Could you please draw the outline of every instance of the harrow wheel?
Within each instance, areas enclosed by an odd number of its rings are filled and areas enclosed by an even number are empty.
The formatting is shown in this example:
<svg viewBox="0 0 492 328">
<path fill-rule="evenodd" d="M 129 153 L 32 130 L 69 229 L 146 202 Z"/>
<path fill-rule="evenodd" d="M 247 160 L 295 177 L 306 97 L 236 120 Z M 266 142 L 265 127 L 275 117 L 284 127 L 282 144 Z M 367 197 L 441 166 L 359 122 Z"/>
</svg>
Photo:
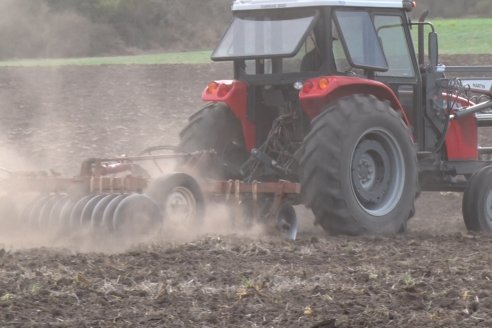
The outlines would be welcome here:
<svg viewBox="0 0 492 328">
<path fill-rule="evenodd" d="M 492 166 L 486 166 L 474 174 L 471 178 L 464 192 L 462 206 L 462 211 L 465 224 L 467 229 L 474 232 L 492 232 Z"/>
<path fill-rule="evenodd" d="M 171 218 L 179 221 L 183 223 L 196 223 L 201 221 L 205 213 L 205 206 L 203 194 L 200 187 L 194 178 L 187 174 L 183 173 L 175 173 L 158 179 L 149 187 L 147 194 L 160 208 L 164 220 Z"/>
</svg>

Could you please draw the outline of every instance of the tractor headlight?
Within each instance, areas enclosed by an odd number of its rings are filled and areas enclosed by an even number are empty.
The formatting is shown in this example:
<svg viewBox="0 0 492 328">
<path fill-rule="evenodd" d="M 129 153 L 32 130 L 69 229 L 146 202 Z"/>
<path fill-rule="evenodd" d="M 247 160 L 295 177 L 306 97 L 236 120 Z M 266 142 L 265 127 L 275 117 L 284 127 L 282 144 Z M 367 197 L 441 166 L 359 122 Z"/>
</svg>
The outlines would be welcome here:
<svg viewBox="0 0 492 328">
<path fill-rule="evenodd" d="M 304 84 L 303 81 L 296 81 L 296 83 L 295 81 L 293 85 L 294 89 L 295 89 L 299 91 L 303 88 Z"/>
</svg>

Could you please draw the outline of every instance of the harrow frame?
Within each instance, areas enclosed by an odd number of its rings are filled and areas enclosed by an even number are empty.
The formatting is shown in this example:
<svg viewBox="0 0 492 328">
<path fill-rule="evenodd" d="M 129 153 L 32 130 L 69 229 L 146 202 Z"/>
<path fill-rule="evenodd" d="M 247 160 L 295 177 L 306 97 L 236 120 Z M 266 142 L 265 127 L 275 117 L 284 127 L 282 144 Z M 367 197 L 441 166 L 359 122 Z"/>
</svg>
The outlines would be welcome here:
<svg viewBox="0 0 492 328">
<path fill-rule="evenodd" d="M 244 214 L 244 203 L 253 209 L 248 213 L 255 222 L 263 223 L 286 231 L 288 239 L 295 239 L 297 234 L 297 219 L 293 206 L 297 201 L 300 191 L 300 184 L 282 180 L 275 182 L 256 182 L 248 183 L 237 180 L 216 180 L 197 177 L 192 173 L 196 165 L 214 155 L 212 151 L 190 153 L 180 153 L 116 157 L 112 158 L 90 158 L 82 162 L 79 175 L 72 177 L 64 177 L 56 173 L 43 171 L 31 172 L 13 172 L 3 169 L 9 176 L 0 180 L 0 190 L 7 194 L 25 192 L 37 192 L 40 196 L 33 202 L 45 202 L 42 206 L 55 207 L 52 197 L 57 196 L 64 199 L 75 199 L 71 203 L 74 209 L 80 207 L 79 211 L 85 212 L 94 210 L 98 204 L 91 204 L 89 209 L 85 208 L 91 198 L 102 202 L 103 195 L 129 195 L 136 194 L 152 200 L 157 207 L 164 206 L 158 196 L 150 196 L 145 192 L 163 177 L 185 177 L 187 182 L 183 182 L 183 186 L 189 187 L 190 182 L 197 185 L 200 190 L 193 191 L 194 197 L 203 195 L 203 199 L 207 202 L 222 202 L 231 207 L 231 217 L 237 216 L 239 212 Z M 172 172 L 165 175 L 160 162 L 180 159 L 186 163 L 184 172 Z M 145 162 L 153 162 L 162 175 L 152 176 L 141 164 Z M 153 147 L 152 150 L 175 150 L 171 147 Z M 90 212 L 88 218 L 80 218 L 80 222 L 86 221 L 90 222 Z M 178 184 L 171 187 L 171 191 L 182 187 Z M 268 207 L 261 202 L 268 198 Z M 167 210 L 162 209 L 162 217 Z M 20 217 L 27 217 L 25 213 Z M 36 218 L 36 222 L 43 220 Z M 114 217 L 113 222 L 118 221 Z M 167 218 L 163 217 L 162 222 Z"/>
</svg>

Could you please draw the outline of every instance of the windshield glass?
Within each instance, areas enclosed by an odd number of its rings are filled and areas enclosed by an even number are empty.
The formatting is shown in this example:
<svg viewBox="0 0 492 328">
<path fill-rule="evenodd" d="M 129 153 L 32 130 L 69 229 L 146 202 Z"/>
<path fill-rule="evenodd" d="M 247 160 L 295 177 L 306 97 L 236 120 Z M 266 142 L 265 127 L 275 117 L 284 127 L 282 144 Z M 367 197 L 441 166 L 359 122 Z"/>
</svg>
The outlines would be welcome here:
<svg viewBox="0 0 492 328">
<path fill-rule="evenodd" d="M 342 37 L 342 43 L 344 43 L 345 50 L 353 67 L 364 68 L 369 68 L 379 71 L 388 71 L 388 65 L 377 34 L 370 16 L 368 12 L 362 11 L 336 11 L 336 16 L 338 23 L 339 31 Z"/>
<path fill-rule="evenodd" d="M 293 11 L 289 10 L 283 11 L 263 11 L 244 13 L 234 17 L 233 21 L 220 43 L 211 56 L 213 60 L 229 60 L 239 58 L 263 58 L 280 56 L 287 57 L 294 56 L 299 49 L 315 20 L 316 15 L 314 10 Z"/>
</svg>

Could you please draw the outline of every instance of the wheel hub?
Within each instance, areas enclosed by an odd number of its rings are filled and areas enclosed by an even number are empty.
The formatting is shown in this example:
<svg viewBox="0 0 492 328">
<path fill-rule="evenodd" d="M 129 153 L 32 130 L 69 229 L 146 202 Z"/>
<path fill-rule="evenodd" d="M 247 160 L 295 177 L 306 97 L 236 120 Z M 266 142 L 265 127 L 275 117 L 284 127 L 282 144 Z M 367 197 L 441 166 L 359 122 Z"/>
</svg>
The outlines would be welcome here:
<svg viewBox="0 0 492 328">
<path fill-rule="evenodd" d="M 377 204 L 383 197 L 388 186 L 390 173 L 392 172 L 387 173 L 390 168 L 390 161 L 386 150 L 377 142 L 373 140 L 364 140 L 357 146 L 354 157 L 352 171 L 352 178 L 356 193 L 361 202 L 368 204 Z"/>
<path fill-rule="evenodd" d="M 363 156 L 366 158 L 361 159 L 360 163 L 357 166 L 358 176 L 361 183 L 364 188 L 370 188 L 370 186 L 374 184 L 375 178 L 375 174 L 376 165 L 373 159 L 369 156 Z"/>
<path fill-rule="evenodd" d="M 191 191 L 184 187 L 175 187 L 172 191 L 168 197 L 166 204 L 166 214 L 174 218 L 178 218 L 183 220 L 190 219 L 194 218 L 196 209 L 196 204 L 195 200 Z"/>
</svg>

